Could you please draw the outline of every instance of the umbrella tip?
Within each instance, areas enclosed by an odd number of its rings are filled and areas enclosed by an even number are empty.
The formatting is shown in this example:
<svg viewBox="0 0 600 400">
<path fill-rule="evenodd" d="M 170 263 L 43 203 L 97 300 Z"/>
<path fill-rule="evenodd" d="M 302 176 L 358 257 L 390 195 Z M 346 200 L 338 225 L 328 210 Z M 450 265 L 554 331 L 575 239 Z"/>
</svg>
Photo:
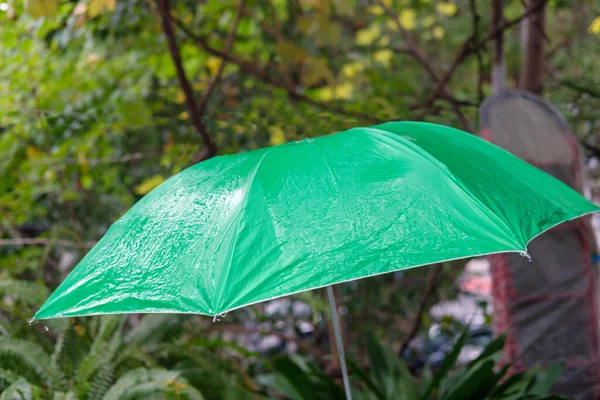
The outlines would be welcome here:
<svg viewBox="0 0 600 400">
<path fill-rule="evenodd" d="M 520 255 L 523 257 L 527 258 L 529 262 L 533 261 L 531 256 L 527 251 L 522 251 L 524 252 L 520 252 Z"/>
<path fill-rule="evenodd" d="M 34 318 L 31 318 L 28 322 L 30 326 L 33 324 L 34 320 Z"/>
<path fill-rule="evenodd" d="M 215 322 L 219 322 L 221 318 L 224 318 L 227 314 L 228 313 L 225 313 L 221 314 L 215 314 L 213 317 L 213 323 Z"/>
</svg>

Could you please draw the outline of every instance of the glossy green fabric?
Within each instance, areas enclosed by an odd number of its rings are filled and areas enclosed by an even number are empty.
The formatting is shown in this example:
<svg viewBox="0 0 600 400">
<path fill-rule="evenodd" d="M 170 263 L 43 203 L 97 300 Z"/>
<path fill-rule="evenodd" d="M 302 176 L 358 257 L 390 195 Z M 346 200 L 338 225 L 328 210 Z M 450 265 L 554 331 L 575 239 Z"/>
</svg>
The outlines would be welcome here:
<svg viewBox="0 0 600 400">
<path fill-rule="evenodd" d="M 559 181 L 502 150 L 474 136 L 444 126 L 412 122 L 393 122 L 367 128 L 357 128 L 327 136 L 239 154 L 214 158 L 184 170 L 154 189 L 113 225 L 97 245 L 84 258 L 35 315 L 37 319 L 112 313 L 172 312 L 214 315 L 258 302 L 332 284 L 446 260 L 506 251 L 525 251 L 528 241 L 553 225 L 599 210 L 596 206 Z"/>
</svg>

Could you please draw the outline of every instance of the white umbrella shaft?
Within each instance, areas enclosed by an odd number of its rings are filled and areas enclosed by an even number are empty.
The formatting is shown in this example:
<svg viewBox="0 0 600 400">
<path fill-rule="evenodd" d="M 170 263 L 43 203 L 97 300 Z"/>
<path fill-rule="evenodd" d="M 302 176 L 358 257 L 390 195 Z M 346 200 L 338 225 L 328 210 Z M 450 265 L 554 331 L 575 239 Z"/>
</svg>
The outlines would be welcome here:
<svg viewBox="0 0 600 400">
<path fill-rule="evenodd" d="M 343 345 L 340 326 L 335 299 L 332 286 L 327 286 L 327 291 L 329 302 L 332 318 L 335 339 L 336 345 L 338 352 L 343 380 L 343 382 L 347 400 L 352 400 L 352 396 L 350 386 Z"/>
</svg>

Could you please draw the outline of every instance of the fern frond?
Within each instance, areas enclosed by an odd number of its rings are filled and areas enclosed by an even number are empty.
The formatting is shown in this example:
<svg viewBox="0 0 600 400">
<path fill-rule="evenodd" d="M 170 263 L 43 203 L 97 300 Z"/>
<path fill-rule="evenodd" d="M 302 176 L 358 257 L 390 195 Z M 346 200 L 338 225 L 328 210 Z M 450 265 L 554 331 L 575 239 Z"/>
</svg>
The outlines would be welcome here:
<svg viewBox="0 0 600 400">
<path fill-rule="evenodd" d="M 50 356 L 35 342 L 9 338 L 0 338 L 0 365 L 16 370 L 20 367 L 26 372 L 30 372 L 37 378 L 39 382 L 53 389 L 62 389 L 65 385 L 65 381 L 62 372 L 52 366 Z"/>
<path fill-rule="evenodd" d="M 78 400 L 77 394 L 76 393 L 72 391 L 68 391 L 67 393 L 61 392 L 55 392 L 53 395 L 52 400 Z"/>
<path fill-rule="evenodd" d="M 42 390 L 37 386 L 33 385 L 23 378 L 19 378 L 6 389 L 2 393 L 0 396 L 0 400 L 19 400 L 23 399 L 32 400 L 41 400 L 42 396 Z"/>
<path fill-rule="evenodd" d="M 0 368 L 0 393 L 4 390 L 18 379 L 20 379 L 18 375 L 8 370 Z"/>
<path fill-rule="evenodd" d="M 197 389 L 190 385 L 188 381 L 181 377 L 179 372 L 157 369 L 151 369 L 139 368 L 130 371 L 121 377 L 105 395 L 104 400 L 132 399 L 146 399 L 154 397 L 158 395 L 178 395 L 193 400 L 204 400 L 203 396 Z"/>
<path fill-rule="evenodd" d="M 125 342 L 128 343 L 144 344 L 146 343 L 160 340 L 165 333 L 177 322 L 177 317 L 169 314 L 148 314 L 141 318 L 140 322 L 125 336 Z"/>
<path fill-rule="evenodd" d="M 101 317 L 100 327 L 88 354 L 81 362 L 78 367 L 75 376 L 75 383 L 78 388 L 82 389 L 89 384 L 89 380 L 100 367 L 110 362 L 121 343 L 122 329 L 124 322 L 124 317 L 112 315 Z M 113 335 L 112 339 L 109 342 L 110 335 Z"/>
<path fill-rule="evenodd" d="M 114 367 L 112 364 L 108 364 L 103 366 L 94 377 L 91 383 L 90 388 L 87 395 L 87 400 L 102 400 L 105 393 L 109 390 L 114 379 Z"/>
<path fill-rule="evenodd" d="M 29 281 L 9 280 L 0 280 L 0 296 L 7 296 L 15 300 L 17 300 L 27 305 L 34 306 L 38 306 L 44 302 L 48 296 L 48 289 L 45 287 L 37 283 Z"/>
<path fill-rule="evenodd" d="M 4 319 L 4 318 L 0 316 L 0 337 L 5 336 L 10 336 L 10 328 L 8 324 Z"/>
<path fill-rule="evenodd" d="M 58 335 L 52 356 L 51 357 L 51 363 L 54 368 L 57 368 L 58 363 L 58 359 L 59 359 L 62 353 L 64 346 L 66 336 L 65 333 L 62 333 Z"/>
</svg>

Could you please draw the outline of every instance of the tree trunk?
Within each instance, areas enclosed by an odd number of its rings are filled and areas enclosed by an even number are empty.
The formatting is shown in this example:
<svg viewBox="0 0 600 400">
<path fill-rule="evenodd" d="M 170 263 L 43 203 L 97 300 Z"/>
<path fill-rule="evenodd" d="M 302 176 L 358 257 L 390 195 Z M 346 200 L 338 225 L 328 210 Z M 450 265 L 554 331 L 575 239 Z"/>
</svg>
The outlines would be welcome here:
<svg viewBox="0 0 600 400">
<path fill-rule="evenodd" d="M 539 11 L 536 12 L 522 22 L 522 37 L 523 55 L 520 82 L 520 87 L 533 93 L 541 95 L 543 87 L 543 74 L 544 70 L 543 65 L 544 59 L 543 46 L 545 38 L 545 0 L 532 0 L 532 7 L 540 6 Z"/>
</svg>

